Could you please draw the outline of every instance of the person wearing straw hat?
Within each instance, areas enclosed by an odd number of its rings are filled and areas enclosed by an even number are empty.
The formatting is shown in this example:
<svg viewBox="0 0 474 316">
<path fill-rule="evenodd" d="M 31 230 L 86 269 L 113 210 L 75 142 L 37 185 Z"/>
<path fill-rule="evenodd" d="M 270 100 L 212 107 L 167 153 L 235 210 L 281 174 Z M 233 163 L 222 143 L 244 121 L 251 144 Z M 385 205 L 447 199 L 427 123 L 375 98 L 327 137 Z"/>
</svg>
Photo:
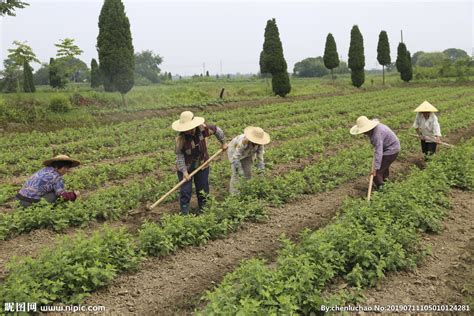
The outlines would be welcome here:
<svg viewBox="0 0 474 316">
<path fill-rule="evenodd" d="M 369 137 L 370 141 L 374 148 L 374 163 L 372 173 L 374 177 L 374 182 L 377 189 L 379 189 L 383 186 L 384 182 L 389 176 L 389 167 L 396 159 L 400 150 L 400 144 L 399 140 L 395 134 L 390 128 L 376 120 L 370 120 L 365 116 L 360 116 L 357 120 L 355 125 L 349 130 L 352 135 L 364 134 Z"/>
<path fill-rule="evenodd" d="M 39 202 L 42 198 L 50 203 L 54 203 L 59 197 L 67 201 L 75 201 L 79 192 L 65 192 L 63 176 L 71 170 L 69 169 L 79 166 L 80 162 L 65 155 L 58 155 L 43 162 L 44 168 L 43 168 L 31 176 L 26 182 L 16 196 L 21 206 L 28 207 L 34 203 Z"/>
<path fill-rule="evenodd" d="M 437 143 L 440 143 L 441 132 L 437 117 L 435 113 L 439 111 L 427 101 L 425 101 L 420 105 L 413 111 L 417 113 L 413 126 L 416 130 L 421 142 L 421 148 L 426 160 L 430 156 L 436 152 Z"/>
<path fill-rule="evenodd" d="M 227 150 L 227 145 L 225 142 L 225 137 L 222 129 L 214 125 L 204 124 L 205 119 L 201 117 L 196 117 L 191 111 L 185 111 L 180 114 L 180 119 L 172 123 L 172 129 L 179 133 L 176 139 L 176 155 L 177 175 L 180 182 L 183 178 L 189 180 L 181 186 L 180 195 L 180 210 L 183 215 L 189 214 L 189 208 L 192 192 L 192 180 L 194 180 L 199 208 L 199 212 L 203 210 L 205 203 L 205 195 L 209 193 L 209 167 L 204 168 L 198 172 L 191 178 L 189 174 L 199 167 L 203 163 L 209 159 L 207 144 L 207 138 L 214 134 L 220 143 L 223 150 Z"/>
<path fill-rule="evenodd" d="M 253 163 L 256 157 L 258 170 L 264 171 L 265 167 L 264 158 L 264 146 L 270 142 L 270 136 L 262 129 L 258 127 L 249 126 L 244 129 L 244 134 L 235 137 L 229 144 L 228 158 L 231 163 L 232 172 L 229 189 L 230 193 L 238 193 L 238 183 L 241 175 L 246 179 L 251 179 L 251 170 Z"/>
</svg>

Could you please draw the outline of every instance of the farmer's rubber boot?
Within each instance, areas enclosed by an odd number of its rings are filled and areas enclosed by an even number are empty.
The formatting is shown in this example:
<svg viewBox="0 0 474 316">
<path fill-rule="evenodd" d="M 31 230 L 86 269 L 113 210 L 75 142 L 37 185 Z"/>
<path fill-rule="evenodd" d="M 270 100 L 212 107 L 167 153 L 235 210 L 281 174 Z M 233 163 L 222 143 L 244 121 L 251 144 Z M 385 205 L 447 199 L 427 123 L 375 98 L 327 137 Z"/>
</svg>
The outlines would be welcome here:
<svg viewBox="0 0 474 316">
<path fill-rule="evenodd" d="M 189 213 L 189 204 L 182 204 L 181 206 L 180 204 L 181 214 L 182 215 L 188 215 Z"/>
</svg>

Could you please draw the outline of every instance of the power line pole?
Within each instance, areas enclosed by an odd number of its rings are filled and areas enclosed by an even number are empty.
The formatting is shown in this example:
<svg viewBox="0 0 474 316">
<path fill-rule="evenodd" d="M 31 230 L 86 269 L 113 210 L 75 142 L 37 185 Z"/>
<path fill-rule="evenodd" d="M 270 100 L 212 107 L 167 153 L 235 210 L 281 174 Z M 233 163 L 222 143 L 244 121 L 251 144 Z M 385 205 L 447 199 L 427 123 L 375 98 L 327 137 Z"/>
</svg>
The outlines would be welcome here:
<svg viewBox="0 0 474 316">
<path fill-rule="evenodd" d="M 403 43 L 403 32 L 401 29 L 401 43 Z"/>
</svg>

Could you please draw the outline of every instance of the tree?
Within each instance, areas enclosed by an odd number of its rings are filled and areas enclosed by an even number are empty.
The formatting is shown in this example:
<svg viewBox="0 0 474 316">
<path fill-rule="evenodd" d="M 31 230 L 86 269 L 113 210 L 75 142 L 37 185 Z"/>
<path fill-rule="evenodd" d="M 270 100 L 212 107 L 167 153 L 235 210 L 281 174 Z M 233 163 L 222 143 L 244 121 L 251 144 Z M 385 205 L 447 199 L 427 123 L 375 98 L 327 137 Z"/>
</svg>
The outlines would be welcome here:
<svg viewBox="0 0 474 316">
<path fill-rule="evenodd" d="M 364 74 L 365 61 L 363 41 L 362 35 L 357 25 L 354 25 L 351 31 L 351 38 L 350 43 L 349 54 L 348 65 L 351 70 L 351 74 L 352 84 L 357 87 L 361 87 L 365 80 L 365 72 Z"/>
<path fill-rule="evenodd" d="M 9 54 L 8 58 L 13 62 L 11 66 L 17 69 L 21 68 L 26 64 L 24 63 L 30 64 L 31 62 L 35 62 L 40 63 L 33 51 L 31 47 L 24 42 L 14 41 L 13 43 L 17 47 L 13 49 L 8 49 Z M 17 93 L 20 89 L 20 81 L 18 77 L 17 84 Z M 25 71 L 25 69 L 22 70 Z"/>
<path fill-rule="evenodd" d="M 168 80 L 172 80 L 172 75 L 170 71 L 168 74 Z"/>
<path fill-rule="evenodd" d="M 24 75 L 23 84 L 23 88 L 24 92 L 31 93 L 35 92 L 36 91 L 33 79 L 33 70 L 30 65 L 26 62 L 25 62 L 23 66 L 23 77 Z"/>
<path fill-rule="evenodd" d="M 127 105 L 126 93 L 132 89 L 134 82 L 135 59 L 129 20 L 125 13 L 125 9 L 121 0 L 105 0 L 99 18 L 99 34 L 97 38 L 97 46 L 100 68 L 102 74 L 104 89 L 109 92 L 118 90 L 121 93 L 124 105 Z"/>
<path fill-rule="evenodd" d="M 416 52 L 412 55 L 412 64 L 413 66 L 417 64 L 417 61 L 420 55 L 421 57 L 421 55 L 425 53 L 422 51 L 418 51 Z"/>
<path fill-rule="evenodd" d="M 330 73 L 327 68 L 324 64 L 323 57 L 310 57 L 298 62 L 294 65 L 293 74 L 299 77 L 322 77 Z"/>
<path fill-rule="evenodd" d="M 56 60 L 54 58 L 50 58 L 49 69 L 49 82 L 51 87 L 54 88 L 64 88 L 66 83 L 66 80 L 62 74 Z"/>
<path fill-rule="evenodd" d="M 92 59 L 91 62 L 91 87 L 94 88 L 98 88 L 102 83 L 100 70 L 97 62 L 96 59 Z"/>
<path fill-rule="evenodd" d="M 464 50 L 460 49 L 452 48 L 450 48 L 445 50 L 444 49 L 443 53 L 448 56 L 451 60 L 452 61 L 457 61 L 457 60 L 469 58 L 469 55 Z"/>
<path fill-rule="evenodd" d="M 331 70 L 331 74 L 333 82 L 334 82 L 334 78 L 333 69 L 339 66 L 339 59 L 337 50 L 336 43 L 332 34 L 330 32 L 327 36 L 326 41 L 324 54 L 323 58 L 325 67 Z"/>
<path fill-rule="evenodd" d="M 407 67 L 404 72 L 401 73 L 401 79 L 406 82 L 408 82 L 412 80 L 413 76 L 413 70 L 411 60 L 411 55 L 409 51 L 407 51 L 406 57 L 406 61 Z"/>
<path fill-rule="evenodd" d="M 267 21 L 267 24 L 265 29 L 263 49 L 260 55 L 260 70 L 262 74 L 270 73 L 272 76 L 272 89 L 274 93 L 283 97 L 292 90 L 287 71 L 287 64 L 283 54 L 283 50 L 275 18 Z M 275 75 L 278 78 L 273 78 Z"/>
<path fill-rule="evenodd" d="M 142 76 L 153 83 L 159 83 L 160 79 L 160 69 L 158 66 L 162 63 L 163 59 L 162 57 L 150 50 L 145 50 L 135 54 L 135 75 L 138 77 Z"/>
<path fill-rule="evenodd" d="M 281 97 L 285 97 L 291 90 L 291 86 L 288 73 L 285 71 L 283 72 L 279 72 L 272 75 L 272 86 L 273 92 Z"/>
<path fill-rule="evenodd" d="M 206 77 L 207 77 L 211 76 L 209 75 L 209 71 L 206 71 Z"/>
<path fill-rule="evenodd" d="M 410 54 L 407 50 L 406 45 L 403 43 L 399 43 L 397 50 L 397 54 L 396 67 L 398 71 L 400 74 L 401 79 L 406 82 L 410 81 L 412 78 L 412 71 L 411 58 Z"/>
<path fill-rule="evenodd" d="M 65 70 L 67 78 L 72 75 L 72 78 L 75 83 L 76 79 L 75 73 L 81 66 L 76 63 L 71 61 L 77 56 L 81 55 L 83 52 L 74 42 L 75 40 L 71 38 L 67 38 L 60 40 L 57 44 L 53 44 L 58 48 L 56 56 L 59 65 L 65 66 Z"/>
<path fill-rule="evenodd" d="M 0 1 L 0 16 L 4 16 L 6 15 L 11 16 L 15 16 L 15 9 L 20 9 L 24 8 L 30 5 L 27 3 L 22 1 L 14 0 L 2 0 L 4 1 Z"/>
<path fill-rule="evenodd" d="M 37 85 L 48 85 L 49 83 L 49 66 L 47 63 L 43 63 L 39 69 L 33 74 L 34 83 L 35 87 Z"/>
<path fill-rule="evenodd" d="M 448 57 L 447 55 L 441 52 L 427 52 L 420 54 L 417 58 L 416 65 L 422 67 L 435 67 L 442 66 L 444 62 Z"/>
<path fill-rule="evenodd" d="M 17 92 L 19 88 L 21 82 L 23 78 L 23 73 L 15 64 L 11 59 L 5 59 L 3 63 L 4 65 L 4 70 L 0 72 L 0 76 L 4 77 L 0 82 L 0 91 L 3 92 L 10 93 Z"/>
<path fill-rule="evenodd" d="M 379 35 L 379 39 L 377 49 L 377 59 L 380 65 L 382 65 L 383 71 L 383 86 L 385 82 L 385 66 L 389 65 L 391 62 L 390 52 L 390 48 L 388 38 L 386 31 L 381 31 Z"/>
</svg>

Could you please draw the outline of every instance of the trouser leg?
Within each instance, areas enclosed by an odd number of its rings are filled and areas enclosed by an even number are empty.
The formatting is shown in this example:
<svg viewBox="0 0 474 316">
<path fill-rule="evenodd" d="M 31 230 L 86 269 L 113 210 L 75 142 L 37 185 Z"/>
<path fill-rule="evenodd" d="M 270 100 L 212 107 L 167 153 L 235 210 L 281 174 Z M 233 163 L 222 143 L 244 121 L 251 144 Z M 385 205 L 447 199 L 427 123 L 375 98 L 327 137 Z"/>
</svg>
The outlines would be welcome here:
<svg viewBox="0 0 474 316">
<path fill-rule="evenodd" d="M 252 168 L 253 162 L 251 157 L 248 157 L 241 160 L 241 161 L 244 177 L 246 179 L 250 179 L 252 175 Z"/>
<path fill-rule="evenodd" d="M 421 145 L 422 153 L 426 155 L 427 153 L 427 143 L 423 140 L 421 140 Z"/>
<path fill-rule="evenodd" d="M 231 163 L 231 176 L 229 188 L 229 192 L 232 194 L 236 194 L 239 193 L 238 187 L 239 181 L 239 176 L 238 172 Z"/>
<path fill-rule="evenodd" d="M 209 192 L 209 176 L 210 168 L 208 167 L 198 172 L 194 177 L 194 181 L 196 189 L 197 198 L 198 200 L 199 210 L 202 211 L 204 207 L 206 202 L 205 197 Z"/>
<path fill-rule="evenodd" d="M 57 196 L 55 192 L 49 192 L 45 194 L 42 198 L 44 198 L 47 202 L 51 203 L 55 203 L 57 199 Z"/>
<path fill-rule="evenodd" d="M 379 188 L 383 185 L 384 181 L 388 178 L 390 165 L 395 161 L 398 155 L 398 153 L 391 155 L 384 155 L 382 159 L 381 166 L 376 172 L 376 176 L 374 178 L 374 182 L 377 188 Z"/>
<path fill-rule="evenodd" d="M 426 145 L 427 155 L 431 155 L 435 153 L 436 152 L 437 144 L 433 142 L 429 143 L 426 143 Z"/>
<path fill-rule="evenodd" d="M 189 212 L 189 206 L 191 198 L 192 192 L 192 178 L 191 180 L 186 182 L 181 186 L 180 191 L 180 207 L 181 213 L 186 216 Z M 183 177 L 183 173 L 179 170 L 177 173 L 179 181 L 182 181 Z"/>
</svg>

